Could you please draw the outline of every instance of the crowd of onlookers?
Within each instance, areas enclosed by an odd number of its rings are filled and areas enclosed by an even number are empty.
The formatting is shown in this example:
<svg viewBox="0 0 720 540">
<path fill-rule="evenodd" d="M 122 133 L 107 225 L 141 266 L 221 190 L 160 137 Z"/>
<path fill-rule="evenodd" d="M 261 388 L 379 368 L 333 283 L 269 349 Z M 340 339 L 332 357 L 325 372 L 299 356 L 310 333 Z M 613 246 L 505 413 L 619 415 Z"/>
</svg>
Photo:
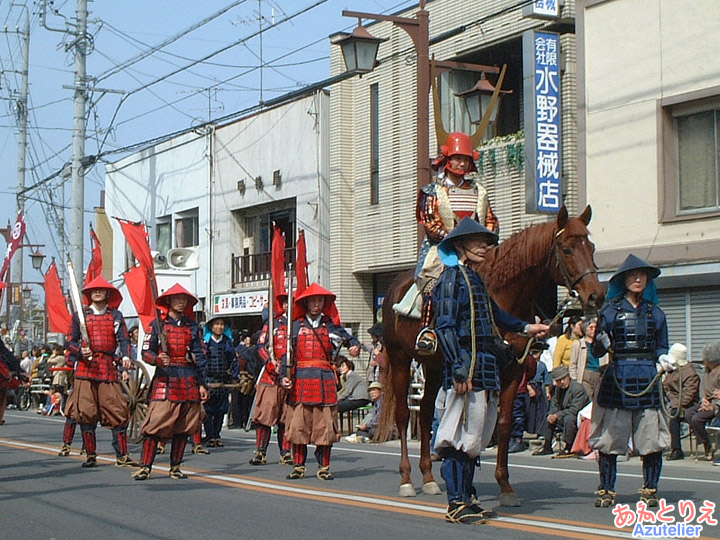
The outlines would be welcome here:
<svg viewBox="0 0 720 540">
<path fill-rule="evenodd" d="M 595 454 L 588 444 L 591 429 L 592 407 L 605 365 L 609 362 L 608 356 L 596 357 L 592 351 L 597 327 L 597 320 L 593 318 L 570 317 L 564 329 L 555 326 L 551 337 L 544 342 L 533 345 L 525 363 L 525 374 L 519 386 L 513 409 L 514 423 L 509 449 L 511 453 L 522 452 L 529 449 L 528 439 L 534 434 L 539 444 L 532 455 L 551 455 L 555 458 L 583 457 L 594 460 Z M 712 461 L 714 456 L 713 449 L 718 454 L 712 463 L 720 465 L 720 452 L 715 448 L 707 428 L 720 428 L 720 343 L 709 344 L 702 350 L 702 376 L 698 373 L 699 369 L 687 358 L 687 349 L 683 344 L 674 343 L 668 353 L 677 364 L 677 370 L 662 375 L 665 400 L 665 410 L 669 417 L 671 444 L 667 460 L 679 460 L 685 457 L 682 444 L 683 433 L 693 435 L 698 449 L 696 459 Z M 628 449 L 628 456 L 633 455 L 632 447 Z"/>
</svg>

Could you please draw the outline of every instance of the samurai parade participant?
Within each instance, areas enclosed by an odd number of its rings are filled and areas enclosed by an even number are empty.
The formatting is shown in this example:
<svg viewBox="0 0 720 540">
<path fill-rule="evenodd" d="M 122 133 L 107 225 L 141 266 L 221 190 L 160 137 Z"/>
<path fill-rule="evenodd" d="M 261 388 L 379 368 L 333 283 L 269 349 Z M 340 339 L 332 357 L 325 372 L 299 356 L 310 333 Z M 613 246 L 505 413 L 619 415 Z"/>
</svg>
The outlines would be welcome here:
<svg viewBox="0 0 720 540">
<path fill-rule="evenodd" d="M 432 289 L 444 267 L 438 257 L 437 246 L 456 225 L 465 217 L 469 217 L 483 225 L 497 235 L 499 228 L 499 222 L 490 205 L 487 191 L 477 179 L 477 168 L 474 161 L 480 156 L 472 147 L 471 137 L 461 132 L 449 133 L 446 143 L 441 146 L 441 155 L 433 162 L 432 167 L 437 173 L 435 180 L 419 189 L 416 211 L 417 222 L 425 229 L 426 236 L 421 245 L 415 276 L 416 286 L 411 286 L 404 298 L 393 309 L 404 315 L 408 315 L 418 292 L 423 292 L 422 322 L 425 328 L 418 334 L 417 346 L 418 350 L 429 352 L 435 351 L 436 341 L 430 325 L 432 309 L 429 300 Z"/>
<path fill-rule="evenodd" d="M 123 393 L 119 379 L 119 367 L 130 369 L 134 366 L 129 356 L 129 338 L 122 313 L 117 309 L 122 300 L 121 292 L 102 277 L 97 277 L 83 288 L 83 303 L 87 306 L 84 311 L 89 343 L 83 341 L 80 324 L 77 314 L 73 316 L 71 339 L 68 344 L 69 353 L 76 358 L 73 393 L 75 419 L 80 426 L 87 457 L 83 467 L 97 467 L 96 426 L 98 422 L 113 430 L 117 466 L 138 466 L 131 459 L 128 452 L 127 429 L 130 417 L 129 408 Z"/>
<path fill-rule="evenodd" d="M 615 504 L 616 458 L 626 453 L 631 437 L 635 450 L 642 456 L 644 481 L 639 498 L 650 507 L 658 506 L 657 489 L 662 467 L 662 451 L 670 446 L 671 438 L 667 419 L 661 409 L 661 373 L 674 370 L 677 364 L 668 354 L 668 332 L 665 314 L 657 305 L 657 290 L 653 280 L 660 275 L 660 270 L 634 255 L 629 255 L 611 278 L 605 303 L 599 312 L 598 331 L 593 346 L 593 354 L 599 358 L 610 351 L 612 359 L 602 376 L 592 416 L 592 431 L 589 441 L 590 446 L 598 452 L 600 484 L 596 494 L 595 507 L 608 507 Z"/>
<path fill-rule="evenodd" d="M 465 217 L 439 245 L 439 254 L 446 267 L 433 290 L 432 299 L 436 316 L 436 332 L 444 359 L 442 385 L 436 400 L 436 407 L 441 415 L 435 445 L 435 453 L 442 458 L 441 473 L 447 485 L 448 507 L 445 520 L 455 523 L 469 523 L 482 522 L 494 514 L 472 503 L 475 461 L 490 439 L 496 423 L 500 386 L 499 364 L 488 344 L 492 342 L 495 324 L 503 329 L 541 337 L 550 329 L 547 325 L 527 323 L 504 311 L 492 300 L 478 270 L 485 258 L 487 247 L 497 242 L 497 235 L 469 217 Z"/>
<path fill-rule="evenodd" d="M 143 358 L 146 363 L 157 366 L 149 394 L 150 405 L 142 431 L 144 437 L 140 470 L 133 474 L 135 480 L 148 480 L 159 441 L 172 440 L 169 476 L 174 479 L 184 479 L 188 476 L 180 470 L 188 437 L 198 432 L 202 424 L 202 403 L 207 402 L 209 397 L 206 385 L 206 373 L 207 363 L 198 324 L 194 317 L 193 307 L 198 299 L 178 283 L 157 298 L 156 305 L 166 314 L 153 322 L 143 344 Z M 167 338 L 167 352 L 161 349 L 161 331 Z"/>
<path fill-rule="evenodd" d="M 280 464 L 292 465 L 293 461 L 290 446 L 285 436 L 285 426 L 283 418 L 287 396 L 287 391 L 282 385 L 281 366 L 286 363 L 288 331 L 287 318 L 288 294 L 280 294 L 276 296 L 283 308 L 283 312 L 275 316 L 273 323 L 272 347 L 270 346 L 269 325 L 265 324 L 258 342 L 259 346 L 258 352 L 261 359 L 264 363 L 264 369 L 256 387 L 255 405 L 253 418 L 256 428 L 256 437 L 257 445 L 253 456 L 249 463 L 253 465 L 265 465 L 267 461 L 267 451 L 271 435 L 271 427 L 277 424 L 277 440 L 280 451 Z"/>
<path fill-rule="evenodd" d="M 207 322 L 204 326 L 204 338 L 207 357 L 207 381 L 209 389 L 209 401 L 204 404 L 206 415 L 204 422 L 207 446 L 212 447 L 223 447 L 220 436 L 224 418 L 229 409 L 229 396 L 230 390 L 225 385 L 230 384 L 237 375 L 238 369 L 238 364 L 230 328 L 226 326 L 223 317 L 215 317 Z"/>
<path fill-rule="evenodd" d="M 26 384 L 29 380 L 23 371 L 18 360 L 15 356 L 5 345 L 4 341 L 0 340 L 0 425 L 4 424 L 4 415 L 6 407 L 7 390 L 19 387 L 20 383 Z"/>
<path fill-rule="evenodd" d="M 339 325 L 339 318 L 335 304 L 335 294 L 314 283 L 296 297 L 294 305 L 292 341 L 294 354 L 291 377 L 283 377 L 283 385 L 289 390 L 286 423 L 286 436 L 292 447 L 294 469 L 286 478 L 299 479 L 304 477 L 306 469 L 307 444 L 316 444 L 315 456 L 319 466 L 317 477 L 322 480 L 333 480 L 330 470 L 330 460 L 332 444 L 338 441 L 337 380 L 333 363 L 331 333 L 337 335 L 348 345 L 350 356 L 358 356 L 360 349 L 360 342 Z"/>
</svg>

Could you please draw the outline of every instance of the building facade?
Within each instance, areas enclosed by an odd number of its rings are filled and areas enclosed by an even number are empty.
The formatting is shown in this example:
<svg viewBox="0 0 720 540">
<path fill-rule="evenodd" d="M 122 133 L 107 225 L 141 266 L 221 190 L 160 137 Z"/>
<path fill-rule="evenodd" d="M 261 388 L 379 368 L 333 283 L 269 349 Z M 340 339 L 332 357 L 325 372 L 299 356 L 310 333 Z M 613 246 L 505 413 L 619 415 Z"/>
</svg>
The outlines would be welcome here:
<svg viewBox="0 0 720 540">
<path fill-rule="evenodd" d="M 202 126 L 145 149 L 106 166 L 106 215 L 145 222 L 149 226 L 151 246 L 155 253 L 156 270 L 163 283 L 172 284 L 173 275 L 186 281 L 200 300 L 197 308 L 207 316 L 222 315 L 228 318 L 233 328 L 251 332 L 262 327 L 261 312 L 267 297 L 273 222 L 285 232 L 287 260 L 294 263 L 296 237 L 300 229 L 305 231 L 310 280 L 329 282 L 328 185 L 328 93 L 319 89 L 227 124 Z M 116 278 L 133 264 L 117 220 L 110 219 L 113 240 L 112 273 Z"/>
<path fill-rule="evenodd" d="M 720 54 L 720 43 L 716 38 L 720 20 L 720 5 L 714 2 L 613 0 L 609 1 L 584 0 L 578 3 L 578 59 L 579 87 L 584 89 L 579 98 L 581 197 L 594 207 L 592 231 L 597 250 L 596 259 L 606 279 L 631 252 L 663 269 L 657 281 L 661 308 L 668 314 L 670 341 L 685 343 L 693 360 L 699 361 L 704 344 L 720 340 L 720 170 L 720 66 L 712 60 Z"/>
<path fill-rule="evenodd" d="M 410 36 L 391 22 L 362 21 L 372 35 L 388 40 L 380 45 L 377 68 L 367 74 L 333 85 L 330 102 L 330 155 L 332 255 L 331 289 L 336 292 L 344 324 L 365 329 L 380 317 L 379 308 L 387 289 L 399 273 L 415 267 L 419 240 L 415 209 L 417 195 L 416 130 L 416 58 Z M 529 187 L 537 176 L 535 156 L 529 156 L 525 139 L 526 114 L 524 73 L 529 62 L 533 60 L 532 40 L 522 39 L 530 32 L 542 30 L 557 34 L 558 45 L 559 136 L 561 140 L 561 200 L 575 216 L 580 210 L 577 194 L 577 140 L 575 2 L 566 0 L 557 15 L 545 20 L 525 16 L 522 5 L 506 0 L 471 2 L 460 0 L 434 0 L 426 3 L 430 21 L 430 57 L 508 68 L 502 88 L 513 92 L 503 96 L 497 122 L 493 124 L 480 148 L 479 175 L 500 222 L 501 240 L 529 225 L 553 219 L 553 214 L 534 212 L 528 203 Z M 455 94 L 471 88 L 480 78 L 480 72 L 454 71 L 437 77 L 438 97 L 445 131 L 472 132 L 476 127 L 471 125 L 461 100 Z M 338 46 L 331 51 L 331 73 L 340 74 L 346 69 Z M 432 127 L 427 159 L 437 156 L 441 141 L 437 141 Z M 402 17 L 413 18 L 418 8 L 396 14 Z M 429 100 L 431 122 L 434 114 L 432 96 L 420 97 Z M 498 75 L 488 73 L 487 78 L 495 84 Z"/>
</svg>

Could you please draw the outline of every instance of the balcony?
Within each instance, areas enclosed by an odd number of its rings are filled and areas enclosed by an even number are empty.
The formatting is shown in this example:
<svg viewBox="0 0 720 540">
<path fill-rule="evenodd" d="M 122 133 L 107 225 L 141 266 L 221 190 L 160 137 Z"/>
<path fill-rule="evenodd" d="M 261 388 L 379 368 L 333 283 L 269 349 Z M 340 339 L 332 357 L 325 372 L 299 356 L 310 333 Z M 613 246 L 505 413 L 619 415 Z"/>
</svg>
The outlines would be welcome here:
<svg viewBox="0 0 720 540">
<path fill-rule="evenodd" d="M 271 252 L 265 252 L 253 254 L 236 256 L 232 254 L 232 286 L 234 287 L 240 284 L 244 284 L 268 280 L 270 278 Z M 295 247 L 285 249 L 285 256 L 286 264 L 291 263 L 295 266 L 296 252 Z"/>
</svg>

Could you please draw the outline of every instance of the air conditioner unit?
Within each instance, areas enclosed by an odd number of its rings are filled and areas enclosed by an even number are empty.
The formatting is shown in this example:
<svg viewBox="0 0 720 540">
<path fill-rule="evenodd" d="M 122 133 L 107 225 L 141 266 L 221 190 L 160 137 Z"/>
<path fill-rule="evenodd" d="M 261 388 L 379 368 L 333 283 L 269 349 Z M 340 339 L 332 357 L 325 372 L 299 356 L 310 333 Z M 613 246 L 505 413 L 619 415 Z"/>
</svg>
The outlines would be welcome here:
<svg viewBox="0 0 720 540">
<path fill-rule="evenodd" d="M 168 267 L 167 258 L 165 254 L 161 252 L 152 250 L 151 253 L 154 263 L 154 267 L 157 269 L 167 269 Z"/>
<path fill-rule="evenodd" d="M 168 266 L 173 269 L 180 270 L 189 270 L 199 268 L 199 256 L 197 247 L 190 247 L 188 248 L 175 248 L 168 250 L 166 257 Z"/>
</svg>

